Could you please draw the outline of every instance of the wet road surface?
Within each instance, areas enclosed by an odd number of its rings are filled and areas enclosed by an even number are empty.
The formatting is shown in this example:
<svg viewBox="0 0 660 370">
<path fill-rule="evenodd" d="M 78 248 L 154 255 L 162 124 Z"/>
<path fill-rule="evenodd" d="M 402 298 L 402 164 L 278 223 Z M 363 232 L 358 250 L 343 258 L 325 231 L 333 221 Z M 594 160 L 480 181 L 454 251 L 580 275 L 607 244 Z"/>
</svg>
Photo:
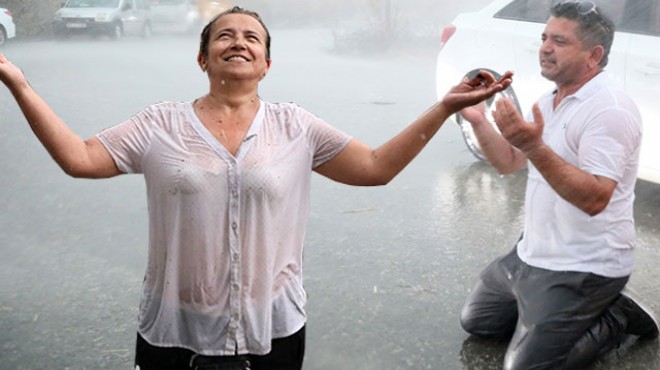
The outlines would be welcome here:
<svg viewBox="0 0 660 370">
<path fill-rule="evenodd" d="M 521 232 L 524 175 L 500 176 L 483 163 L 477 163 L 463 145 L 458 128 L 447 123 L 420 156 L 389 185 L 378 188 L 345 187 L 314 174 L 310 220 L 305 251 L 305 284 L 308 295 L 308 333 L 305 370 L 469 369 L 476 370 L 500 369 L 506 344 L 470 339 L 458 324 L 459 309 L 482 268 L 495 257 L 508 251 Z M 0 89 L 0 340 L 0 369 L 126 369 L 131 368 L 140 288 L 146 259 L 147 225 L 144 186 L 141 176 L 127 176 L 106 180 L 77 180 L 65 177 L 32 135 L 6 89 Z M 42 41 L 11 44 L 3 51 L 24 70 L 32 84 L 76 132 L 84 138 L 124 120 L 152 102 L 192 100 L 207 91 L 207 81 L 195 64 L 197 40 L 183 37 L 156 37 L 150 40 L 128 39 L 120 42 L 80 39 L 69 42 Z M 331 41 L 330 32 L 273 30 L 272 68 L 259 90 L 263 99 L 275 102 L 293 101 L 372 146 L 378 146 L 414 119 L 434 101 L 435 44 L 426 52 L 365 56 L 339 56 L 328 51 Z M 639 183 L 636 210 L 638 237 L 637 267 L 630 284 L 648 300 L 649 305 L 660 312 L 659 270 L 655 267 L 660 260 L 660 184 Z M 657 340 L 612 353 L 590 369 L 660 369 Z"/>
</svg>

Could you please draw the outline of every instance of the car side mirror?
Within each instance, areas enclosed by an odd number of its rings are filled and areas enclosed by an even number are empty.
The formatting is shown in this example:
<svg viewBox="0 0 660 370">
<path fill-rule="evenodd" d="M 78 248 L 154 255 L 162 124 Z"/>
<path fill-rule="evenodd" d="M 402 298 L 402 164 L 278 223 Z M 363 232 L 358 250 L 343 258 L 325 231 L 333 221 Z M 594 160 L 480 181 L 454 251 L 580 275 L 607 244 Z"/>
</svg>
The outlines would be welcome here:
<svg viewBox="0 0 660 370">
<path fill-rule="evenodd" d="M 122 11 L 130 10 L 132 7 L 131 3 L 129 2 L 125 2 L 122 6 Z"/>
</svg>

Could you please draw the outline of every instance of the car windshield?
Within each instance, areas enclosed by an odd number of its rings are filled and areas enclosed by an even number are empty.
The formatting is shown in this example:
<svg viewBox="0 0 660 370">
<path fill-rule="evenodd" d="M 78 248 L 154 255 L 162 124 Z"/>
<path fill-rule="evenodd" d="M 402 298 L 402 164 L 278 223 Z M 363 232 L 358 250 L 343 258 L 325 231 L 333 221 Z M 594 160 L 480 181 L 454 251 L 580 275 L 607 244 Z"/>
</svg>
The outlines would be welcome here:
<svg viewBox="0 0 660 370">
<path fill-rule="evenodd" d="M 660 34 L 660 13 L 659 3 L 645 0 L 641 1 L 624 1 L 594 0 L 594 3 L 600 7 L 604 13 L 610 17 L 614 22 L 617 30 L 638 33 L 656 35 Z M 549 15 L 549 9 L 554 5 L 560 2 L 560 0 L 514 0 L 498 12 L 494 17 L 499 18 L 541 23 L 545 23 Z"/>
<path fill-rule="evenodd" d="M 120 0 L 69 0 L 66 5 L 67 8 L 114 8 L 118 7 Z"/>
</svg>

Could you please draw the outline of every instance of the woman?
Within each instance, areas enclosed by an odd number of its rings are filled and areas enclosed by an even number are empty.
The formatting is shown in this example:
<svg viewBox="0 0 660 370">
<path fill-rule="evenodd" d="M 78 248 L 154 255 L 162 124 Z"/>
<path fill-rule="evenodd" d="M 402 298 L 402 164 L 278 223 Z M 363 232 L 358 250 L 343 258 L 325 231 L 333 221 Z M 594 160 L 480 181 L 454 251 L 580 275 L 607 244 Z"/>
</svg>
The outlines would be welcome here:
<svg viewBox="0 0 660 370">
<path fill-rule="evenodd" d="M 142 369 L 301 369 L 304 353 L 305 293 L 302 287 L 302 252 L 309 207 L 309 189 L 312 171 L 344 184 L 368 186 L 388 184 L 420 151 L 451 114 L 500 92 L 512 82 L 510 72 L 497 82 L 488 72 L 460 83 L 405 130 L 375 150 L 341 132 L 295 104 L 274 104 L 260 100 L 257 87 L 270 68 L 270 35 L 258 14 L 236 7 L 212 19 L 202 32 L 197 63 L 209 77 L 210 92 L 192 102 L 153 104 L 127 121 L 84 141 L 72 132 L 31 88 L 21 72 L 0 54 L 0 79 L 10 89 L 39 140 L 65 172 L 74 177 L 105 178 L 127 173 L 142 173 L 146 179 L 150 227 L 149 255 L 139 313 L 136 364 Z"/>
</svg>

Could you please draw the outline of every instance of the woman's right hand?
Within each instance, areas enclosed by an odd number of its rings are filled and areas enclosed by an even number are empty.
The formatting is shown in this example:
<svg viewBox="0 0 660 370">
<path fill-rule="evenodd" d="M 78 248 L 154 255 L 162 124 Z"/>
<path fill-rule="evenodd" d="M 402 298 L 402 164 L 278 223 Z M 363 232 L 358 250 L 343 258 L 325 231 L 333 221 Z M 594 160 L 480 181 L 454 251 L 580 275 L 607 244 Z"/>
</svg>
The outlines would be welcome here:
<svg viewBox="0 0 660 370">
<path fill-rule="evenodd" d="M 112 157 L 97 137 L 84 141 L 65 124 L 48 105 L 29 85 L 22 71 L 10 62 L 4 55 L 0 53 L 0 79 L 9 89 L 15 98 L 32 130 L 51 156 L 66 173 L 74 177 L 91 178 L 106 178 L 121 174 Z"/>
<path fill-rule="evenodd" d="M 0 79 L 7 87 L 11 89 L 19 86 L 22 84 L 27 82 L 24 75 L 22 71 L 8 60 L 4 54 L 0 53 Z"/>
</svg>

